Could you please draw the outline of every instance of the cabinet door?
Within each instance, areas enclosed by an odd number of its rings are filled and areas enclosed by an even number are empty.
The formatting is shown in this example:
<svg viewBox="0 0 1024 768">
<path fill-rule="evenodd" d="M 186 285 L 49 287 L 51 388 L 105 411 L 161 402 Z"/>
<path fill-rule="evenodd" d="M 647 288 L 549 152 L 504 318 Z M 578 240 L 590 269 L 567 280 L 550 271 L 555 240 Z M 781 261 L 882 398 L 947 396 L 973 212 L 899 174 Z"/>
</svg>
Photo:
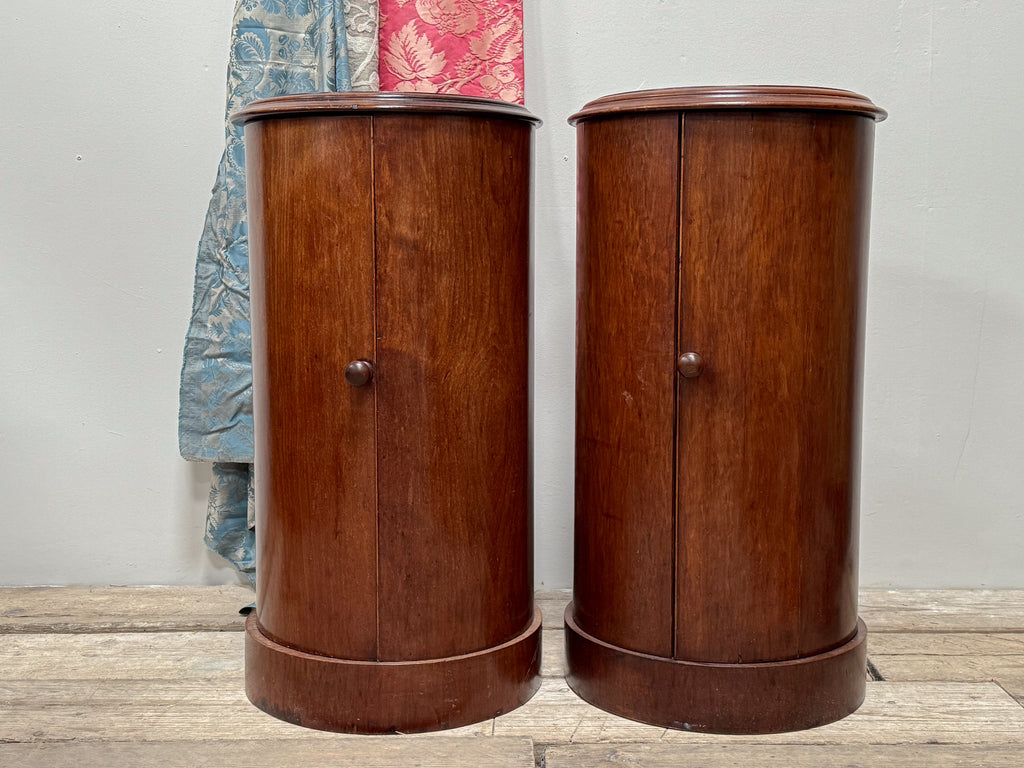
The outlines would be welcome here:
<svg viewBox="0 0 1024 768">
<path fill-rule="evenodd" d="M 480 650 L 502 643 L 525 629 L 532 617 L 532 540 L 528 432 L 530 126 L 518 121 L 446 115 L 389 115 L 375 117 L 373 147 L 377 220 L 377 338 L 379 573 L 379 636 L 381 660 L 429 659 Z"/>
<path fill-rule="evenodd" d="M 306 118 L 253 121 L 246 129 L 251 261 L 257 509 L 258 609 L 261 629 L 279 643 L 315 653 L 353 659 L 376 659 L 376 485 L 373 387 L 353 388 L 346 383 L 343 370 L 350 361 L 374 355 L 374 286 L 372 196 L 369 117 Z"/>
<path fill-rule="evenodd" d="M 674 390 L 678 233 L 679 115 L 671 113 L 583 121 L 578 132 L 578 204 L 576 489 L 574 615 L 581 628 L 605 641 L 630 649 L 665 656 L 672 653 L 673 509 L 675 402 Z"/>
<path fill-rule="evenodd" d="M 696 661 L 753 662 L 806 656 L 836 646 L 854 633 L 856 620 L 856 558 L 855 501 L 862 313 L 861 276 L 867 229 L 872 123 L 867 117 L 824 113 L 713 113 L 687 114 L 684 121 L 679 349 L 701 353 L 706 365 L 699 378 L 679 379 L 676 602 L 676 657 Z"/>
</svg>

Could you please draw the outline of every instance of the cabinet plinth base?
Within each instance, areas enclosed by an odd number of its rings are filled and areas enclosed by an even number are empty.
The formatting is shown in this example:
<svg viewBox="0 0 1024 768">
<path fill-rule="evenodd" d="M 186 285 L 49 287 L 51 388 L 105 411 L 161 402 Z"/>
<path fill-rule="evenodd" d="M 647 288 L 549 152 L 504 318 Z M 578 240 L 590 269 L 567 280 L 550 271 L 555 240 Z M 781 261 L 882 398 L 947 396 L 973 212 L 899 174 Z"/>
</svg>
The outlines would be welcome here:
<svg viewBox="0 0 1024 768">
<path fill-rule="evenodd" d="M 838 720 L 856 710 L 864 700 L 866 677 L 866 627 L 860 619 L 854 636 L 842 646 L 818 655 L 779 662 L 732 664 L 690 662 L 641 653 L 616 647 L 586 633 L 574 622 L 572 602 L 565 611 L 567 683 L 581 698 L 608 712 L 642 722 L 675 729 L 717 733 L 744 734 L 773 733 L 811 728 Z"/>
<path fill-rule="evenodd" d="M 306 727 L 339 732 L 370 734 L 428 732 L 468 725 L 505 713 L 528 701 L 540 686 L 541 612 L 535 607 L 533 620 L 525 631 L 506 643 L 471 654 L 437 659 L 395 662 L 355 661 L 305 653 L 274 642 L 261 632 L 254 612 L 246 620 L 246 695 L 255 706 L 278 718 Z"/>
</svg>

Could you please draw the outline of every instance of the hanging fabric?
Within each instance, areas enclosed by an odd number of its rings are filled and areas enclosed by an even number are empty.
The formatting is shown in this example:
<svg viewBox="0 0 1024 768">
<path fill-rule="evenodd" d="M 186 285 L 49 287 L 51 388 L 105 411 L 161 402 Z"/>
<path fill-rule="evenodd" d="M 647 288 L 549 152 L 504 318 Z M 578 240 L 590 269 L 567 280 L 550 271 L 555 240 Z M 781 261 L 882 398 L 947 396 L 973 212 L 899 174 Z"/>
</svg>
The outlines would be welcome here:
<svg viewBox="0 0 1024 768">
<path fill-rule="evenodd" d="M 351 91 L 379 91 L 378 58 L 378 0 L 346 0 L 343 5 L 351 83 Z"/>
<path fill-rule="evenodd" d="M 427 93 L 454 93 L 502 100 L 522 104 L 524 100 L 523 11 L 521 0 L 380 0 L 380 82 L 382 90 Z"/>
<path fill-rule="evenodd" d="M 192 313 L 186 338 L 181 379 L 179 421 L 179 449 L 184 459 L 214 462 L 205 540 L 208 545 L 254 579 L 252 515 L 253 443 L 251 341 L 243 131 L 227 119 L 254 99 L 305 92 L 353 89 L 347 43 L 348 34 L 357 45 L 358 88 L 371 91 L 376 85 L 377 0 L 237 0 L 233 20 L 227 82 L 225 145 L 198 250 Z"/>
</svg>

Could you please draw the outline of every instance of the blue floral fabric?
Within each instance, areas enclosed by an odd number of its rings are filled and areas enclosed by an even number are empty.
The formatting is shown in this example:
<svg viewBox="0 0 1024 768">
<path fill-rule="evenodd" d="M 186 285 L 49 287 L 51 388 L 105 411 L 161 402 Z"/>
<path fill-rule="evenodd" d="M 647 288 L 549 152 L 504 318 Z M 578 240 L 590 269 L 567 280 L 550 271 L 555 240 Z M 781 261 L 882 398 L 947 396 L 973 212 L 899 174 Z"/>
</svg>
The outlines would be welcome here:
<svg viewBox="0 0 1024 768">
<path fill-rule="evenodd" d="M 254 530 L 250 520 L 250 511 L 253 507 L 254 484 L 251 464 L 218 462 L 213 464 L 213 480 L 210 492 L 204 541 L 209 548 L 229 561 L 255 585 Z"/>
<path fill-rule="evenodd" d="M 179 447 L 184 459 L 215 461 L 205 540 L 206 544 L 253 578 L 252 485 L 253 437 L 251 347 L 245 173 L 243 129 L 226 119 L 255 99 L 315 91 L 350 90 L 350 82 L 343 0 L 237 0 L 234 14 L 227 83 L 225 152 L 220 163 L 198 250 L 192 313 L 186 337 L 180 390 Z"/>
</svg>

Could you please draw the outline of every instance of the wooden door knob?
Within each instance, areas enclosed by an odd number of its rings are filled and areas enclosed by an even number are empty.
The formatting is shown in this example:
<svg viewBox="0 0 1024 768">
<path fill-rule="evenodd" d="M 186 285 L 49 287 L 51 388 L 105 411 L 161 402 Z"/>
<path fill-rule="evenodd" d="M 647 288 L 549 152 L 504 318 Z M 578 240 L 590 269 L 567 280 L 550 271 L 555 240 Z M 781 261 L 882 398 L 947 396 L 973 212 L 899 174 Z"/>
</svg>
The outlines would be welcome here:
<svg viewBox="0 0 1024 768">
<path fill-rule="evenodd" d="M 685 378 L 694 378 L 700 375 L 704 366 L 704 362 L 702 356 L 695 352 L 688 352 L 679 356 L 677 363 L 677 371 Z"/>
<path fill-rule="evenodd" d="M 364 360 L 356 360 L 351 362 L 346 366 L 345 373 L 345 379 L 352 387 L 361 387 L 365 386 L 371 382 L 374 372 L 373 364 L 368 361 Z"/>
</svg>

